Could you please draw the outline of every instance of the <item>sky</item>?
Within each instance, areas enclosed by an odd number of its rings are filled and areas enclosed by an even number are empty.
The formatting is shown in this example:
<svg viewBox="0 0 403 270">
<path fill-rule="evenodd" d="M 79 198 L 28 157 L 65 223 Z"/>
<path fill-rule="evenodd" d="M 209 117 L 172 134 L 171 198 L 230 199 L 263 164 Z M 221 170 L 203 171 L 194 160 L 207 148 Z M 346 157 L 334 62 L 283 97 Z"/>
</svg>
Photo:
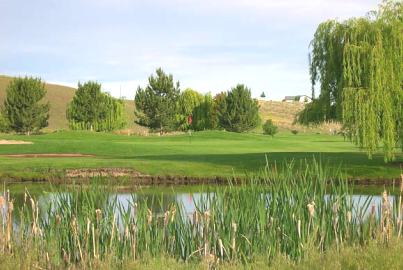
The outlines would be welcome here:
<svg viewBox="0 0 403 270">
<path fill-rule="evenodd" d="M 319 23 L 329 19 L 343 20 L 355 16 L 362 16 L 378 7 L 379 1 L 371 0 L 231 0 L 153 0 L 141 1 L 131 0 L 0 0 L 0 74 L 16 76 L 37 76 L 48 82 L 76 87 L 78 82 L 94 80 L 102 84 L 103 90 L 117 97 L 122 96 L 133 100 L 137 86 L 146 87 L 148 77 L 160 66 L 165 72 L 173 74 L 174 80 L 179 80 L 181 89 L 191 88 L 204 93 L 216 93 L 228 90 L 240 82 L 250 88 L 255 98 L 264 91 L 268 99 L 280 100 L 286 95 L 311 94 L 308 64 L 309 44 Z"/>
</svg>

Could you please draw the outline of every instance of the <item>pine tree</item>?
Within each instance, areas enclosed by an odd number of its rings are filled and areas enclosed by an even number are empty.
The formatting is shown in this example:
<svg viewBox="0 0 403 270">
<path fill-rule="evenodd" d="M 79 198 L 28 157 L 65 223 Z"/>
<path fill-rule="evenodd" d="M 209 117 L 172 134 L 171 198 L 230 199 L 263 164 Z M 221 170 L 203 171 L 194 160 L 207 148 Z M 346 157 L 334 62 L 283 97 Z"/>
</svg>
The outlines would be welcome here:
<svg viewBox="0 0 403 270">
<path fill-rule="evenodd" d="M 49 112 L 50 105 L 42 101 L 46 94 L 45 86 L 39 78 L 26 77 L 24 78 L 16 78 L 12 81 L 11 81 L 6 90 L 7 95 L 4 103 L 3 116 L 6 120 L 9 129 L 19 133 L 24 133 L 28 135 L 33 132 L 36 132 L 43 128 L 48 126 Z"/>
<path fill-rule="evenodd" d="M 259 114 L 259 106 L 257 100 L 252 99 L 250 89 L 245 86 L 239 83 L 237 86 L 228 91 L 218 104 L 218 110 L 219 120 L 220 126 L 228 131 L 239 132 L 243 132 L 248 131 L 254 128 L 258 125 L 260 121 Z"/>
<path fill-rule="evenodd" d="M 179 82 L 174 83 L 172 74 L 167 75 L 160 67 L 156 71 L 156 76 L 151 75 L 148 80 L 149 82 L 147 87 L 145 88 L 138 87 L 135 97 L 135 101 L 136 109 L 135 114 L 138 120 L 137 121 L 139 124 L 144 125 L 161 132 L 173 130 L 177 128 L 178 103 L 180 91 L 179 86 Z"/>
</svg>

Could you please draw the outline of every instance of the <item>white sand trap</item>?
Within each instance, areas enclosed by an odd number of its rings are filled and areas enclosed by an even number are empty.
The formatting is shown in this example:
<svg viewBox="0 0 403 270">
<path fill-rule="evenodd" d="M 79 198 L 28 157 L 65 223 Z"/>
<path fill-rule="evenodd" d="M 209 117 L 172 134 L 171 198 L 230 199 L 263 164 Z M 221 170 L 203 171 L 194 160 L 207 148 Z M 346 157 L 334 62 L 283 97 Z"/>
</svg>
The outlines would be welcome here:
<svg viewBox="0 0 403 270">
<path fill-rule="evenodd" d="M 0 140 L 0 145 L 13 145 L 28 144 L 32 144 L 32 142 L 25 141 L 9 140 Z"/>
</svg>

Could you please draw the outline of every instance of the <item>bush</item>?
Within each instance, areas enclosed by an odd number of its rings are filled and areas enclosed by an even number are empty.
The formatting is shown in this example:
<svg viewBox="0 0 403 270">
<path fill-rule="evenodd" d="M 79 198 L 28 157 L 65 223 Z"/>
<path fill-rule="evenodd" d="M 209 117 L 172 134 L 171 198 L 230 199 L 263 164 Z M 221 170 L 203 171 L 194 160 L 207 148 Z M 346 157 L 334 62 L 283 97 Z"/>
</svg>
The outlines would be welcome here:
<svg viewBox="0 0 403 270">
<path fill-rule="evenodd" d="M 292 131 L 291 129 L 291 133 L 295 135 L 298 134 L 298 130 L 293 129 Z"/>
<path fill-rule="evenodd" d="M 271 119 L 268 120 L 267 119 L 263 126 L 263 133 L 266 135 L 271 135 L 273 137 L 278 131 L 278 127 L 274 125 Z"/>
</svg>

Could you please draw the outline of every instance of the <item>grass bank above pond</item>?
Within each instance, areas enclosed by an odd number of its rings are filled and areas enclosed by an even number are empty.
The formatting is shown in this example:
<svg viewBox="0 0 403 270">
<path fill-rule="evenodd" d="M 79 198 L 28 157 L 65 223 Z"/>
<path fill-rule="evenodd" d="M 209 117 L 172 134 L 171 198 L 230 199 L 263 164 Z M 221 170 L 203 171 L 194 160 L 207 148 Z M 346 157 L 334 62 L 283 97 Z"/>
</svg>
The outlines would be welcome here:
<svg viewBox="0 0 403 270">
<path fill-rule="evenodd" d="M 365 153 L 349 142 L 345 142 L 342 137 L 329 135 L 280 133 L 273 138 L 258 134 L 241 134 L 216 131 L 201 132 L 193 133 L 190 139 L 188 135 L 166 136 L 155 136 L 145 137 L 116 135 L 108 133 L 78 132 L 61 132 L 34 136 L 0 135 L 0 139 L 32 141 L 34 144 L 22 145 L 0 145 L 0 171 L 0 177 L 10 176 L 18 178 L 48 177 L 50 172 L 63 176 L 64 169 L 85 168 L 131 168 L 143 174 L 204 177 L 242 175 L 248 172 L 256 172 L 266 164 L 265 155 L 270 163 L 281 163 L 285 161 L 317 158 L 334 167 L 342 166 L 343 170 L 350 178 L 399 178 L 400 172 L 400 166 L 403 162 L 403 157 L 400 153 L 394 163 L 385 164 L 381 153 L 374 155 L 373 159 L 369 160 Z M 3 155 L 18 154 L 70 154 L 68 153 L 94 155 L 90 157 L 7 157 Z"/>
</svg>

